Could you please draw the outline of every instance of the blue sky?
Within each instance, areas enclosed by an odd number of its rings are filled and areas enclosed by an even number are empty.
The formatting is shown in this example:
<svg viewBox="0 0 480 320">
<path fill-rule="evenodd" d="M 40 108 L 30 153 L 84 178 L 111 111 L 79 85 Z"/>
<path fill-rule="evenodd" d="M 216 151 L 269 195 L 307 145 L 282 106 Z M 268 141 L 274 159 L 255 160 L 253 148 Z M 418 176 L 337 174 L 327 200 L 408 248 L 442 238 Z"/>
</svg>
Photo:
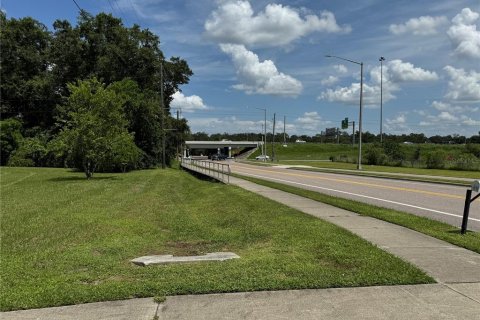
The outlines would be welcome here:
<svg viewBox="0 0 480 320">
<path fill-rule="evenodd" d="M 341 120 L 346 117 L 358 123 L 360 70 L 359 65 L 324 56 L 329 54 L 364 63 L 364 129 L 377 134 L 380 129 L 380 56 L 386 57 L 383 66 L 383 121 L 385 133 L 459 134 L 469 136 L 480 132 L 480 0 L 435 0 L 419 1 L 339 0 L 333 1 L 293 0 L 289 1 L 205 0 L 76 0 L 79 6 L 93 14 L 104 11 L 122 18 L 127 27 L 136 23 L 155 32 L 161 39 L 161 48 L 167 56 L 179 56 L 187 60 L 194 73 L 189 84 L 176 94 L 173 104 L 189 122 L 192 131 L 220 132 L 261 132 L 265 111 L 257 109 L 267 109 L 267 130 L 271 130 L 275 112 L 277 129 L 283 130 L 284 115 L 288 134 L 314 135 L 330 127 L 340 126 Z M 31 16 L 51 28 L 54 19 L 67 19 L 74 23 L 79 12 L 72 0 L 2 0 L 1 6 L 9 18 Z"/>
</svg>

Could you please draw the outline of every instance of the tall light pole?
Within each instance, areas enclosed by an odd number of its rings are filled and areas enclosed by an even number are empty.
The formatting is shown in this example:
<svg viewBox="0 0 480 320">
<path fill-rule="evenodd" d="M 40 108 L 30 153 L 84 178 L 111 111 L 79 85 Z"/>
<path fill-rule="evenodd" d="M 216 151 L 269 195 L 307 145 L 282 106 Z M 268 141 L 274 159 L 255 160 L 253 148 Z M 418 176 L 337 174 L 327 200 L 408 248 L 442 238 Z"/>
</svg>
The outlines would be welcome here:
<svg viewBox="0 0 480 320">
<path fill-rule="evenodd" d="M 360 101 L 359 120 L 359 146 L 358 159 L 357 168 L 358 170 L 362 170 L 362 123 L 363 101 L 363 62 L 359 62 L 332 55 L 327 55 L 324 57 L 331 58 L 335 58 L 353 63 L 361 66 L 361 73 L 360 94 Z"/>
<path fill-rule="evenodd" d="M 380 104 L 381 108 L 380 113 L 380 142 L 383 143 L 383 61 L 385 61 L 385 59 L 383 56 L 379 58 L 379 59 L 381 66 L 381 82 L 380 87 L 381 91 L 380 100 Z"/>
<path fill-rule="evenodd" d="M 263 125 L 264 133 L 264 143 L 265 145 L 263 149 L 262 147 L 262 155 L 265 156 L 266 154 L 266 140 L 267 142 L 266 133 L 266 108 L 257 108 L 257 107 L 254 109 L 263 110 L 264 112 L 264 127 Z M 266 161 L 265 157 L 264 156 L 264 161 Z"/>
<path fill-rule="evenodd" d="M 165 133 L 165 119 L 164 111 L 165 113 L 164 96 L 164 82 L 163 78 L 164 74 L 163 69 L 163 62 L 161 62 L 160 65 L 160 79 L 161 109 L 161 114 L 160 112 L 161 118 L 162 138 L 162 169 L 166 169 L 166 165 L 165 140 L 166 140 Z"/>
</svg>

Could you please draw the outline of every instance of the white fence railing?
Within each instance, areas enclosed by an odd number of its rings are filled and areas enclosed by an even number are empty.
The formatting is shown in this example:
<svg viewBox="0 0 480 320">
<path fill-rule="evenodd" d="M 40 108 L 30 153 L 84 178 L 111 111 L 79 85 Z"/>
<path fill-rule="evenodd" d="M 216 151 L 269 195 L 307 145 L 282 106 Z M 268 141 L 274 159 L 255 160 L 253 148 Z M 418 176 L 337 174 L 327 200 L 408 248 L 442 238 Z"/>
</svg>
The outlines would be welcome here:
<svg viewBox="0 0 480 320">
<path fill-rule="evenodd" d="M 227 184 L 229 183 L 229 179 L 231 172 L 229 164 L 226 164 L 217 162 L 202 160 L 198 160 L 183 158 L 181 162 L 182 167 L 195 172 L 211 177 Z"/>
</svg>

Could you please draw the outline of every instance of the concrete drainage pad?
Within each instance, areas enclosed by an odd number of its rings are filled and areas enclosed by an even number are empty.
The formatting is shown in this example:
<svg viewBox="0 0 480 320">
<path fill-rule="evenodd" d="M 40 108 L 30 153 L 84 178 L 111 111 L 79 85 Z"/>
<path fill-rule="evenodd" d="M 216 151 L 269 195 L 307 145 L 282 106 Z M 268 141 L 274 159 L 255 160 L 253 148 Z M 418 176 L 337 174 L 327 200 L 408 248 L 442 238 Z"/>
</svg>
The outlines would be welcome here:
<svg viewBox="0 0 480 320">
<path fill-rule="evenodd" d="M 209 261 L 222 261 L 232 259 L 237 259 L 241 257 L 236 254 L 231 252 L 215 252 L 213 253 L 207 253 L 206 255 L 198 256 L 181 256 L 175 257 L 172 255 L 165 255 L 145 256 L 133 259 L 131 262 L 137 265 L 144 266 L 159 264 L 184 263 L 194 262 Z"/>
</svg>

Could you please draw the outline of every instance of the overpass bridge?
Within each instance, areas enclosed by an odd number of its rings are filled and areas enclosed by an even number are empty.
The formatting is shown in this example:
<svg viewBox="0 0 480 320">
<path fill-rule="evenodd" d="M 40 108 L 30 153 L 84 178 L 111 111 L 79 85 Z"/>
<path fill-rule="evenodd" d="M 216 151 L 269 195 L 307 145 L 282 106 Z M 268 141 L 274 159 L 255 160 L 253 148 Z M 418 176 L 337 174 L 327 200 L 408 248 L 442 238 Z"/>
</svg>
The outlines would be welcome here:
<svg viewBox="0 0 480 320">
<path fill-rule="evenodd" d="M 262 145 L 262 142 L 254 141 L 185 141 L 186 148 L 184 152 L 183 156 L 186 157 L 190 155 L 196 155 L 201 154 L 207 156 L 213 154 L 223 154 L 229 157 L 232 157 L 232 150 L 249 149 L 257 148 Z"/>
</svg>

